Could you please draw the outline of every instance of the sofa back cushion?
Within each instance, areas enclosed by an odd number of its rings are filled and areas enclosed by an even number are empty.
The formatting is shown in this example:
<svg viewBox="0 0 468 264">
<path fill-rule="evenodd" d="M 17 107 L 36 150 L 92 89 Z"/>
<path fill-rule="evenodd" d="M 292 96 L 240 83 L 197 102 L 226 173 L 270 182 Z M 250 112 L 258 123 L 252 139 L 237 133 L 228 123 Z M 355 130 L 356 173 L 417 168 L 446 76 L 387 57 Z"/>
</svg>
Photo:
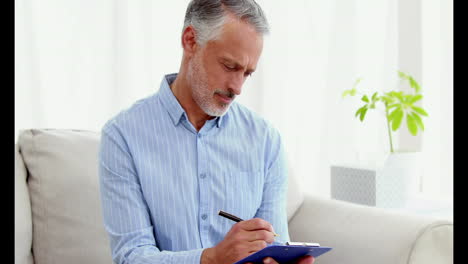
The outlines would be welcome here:
<svg viewBox="0 0 468 264">
<path fill-rule="evenodd" d="M 35 263 L 40 264 L 65 263 L 69 264 L 98 263 L 112 263 L 108 238 L 103 225 L 99 191 L 98 166 L 97 159 L 100 134 L 93 132 L 70 130 L 39 130 L 34 129 L 22 131 L 18 140 L 19 148 L 29 173 L 28 186 L 31 202 L 33 226 L 33 234 L 32 245 Z"/>
<path fill-rule="evenodd" d="M 304 201 L 304 193 L 301 187 L 300 183 L 302 179 L 300 179 L 299 175 L 295 174 L 293 168 L 289 166 L 288 171 L 288 181 L 287 204 L 287 212 L 288 222 L 290 221 Z M 288 165 L 291 165 L 290 161 L 289 163 L 288 161 Z"/>
</svg>

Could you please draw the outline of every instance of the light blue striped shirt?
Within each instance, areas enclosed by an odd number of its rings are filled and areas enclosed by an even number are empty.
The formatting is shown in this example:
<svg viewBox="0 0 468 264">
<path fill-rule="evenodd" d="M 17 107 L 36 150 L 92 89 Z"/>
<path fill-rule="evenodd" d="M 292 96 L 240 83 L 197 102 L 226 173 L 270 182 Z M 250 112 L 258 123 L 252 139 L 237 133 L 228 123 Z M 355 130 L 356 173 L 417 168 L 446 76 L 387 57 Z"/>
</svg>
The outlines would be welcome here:
<svg viewBox="0 0 468 264">
<path fill-rule="evenodd" d="M 272 224 L 282 241 L 289 241 L 286 210 L 287 173 L 283 147 L 279 133 L 266 121 L 235 101 L 224 116 L 207 121 L 199 132 L 190 123 L 185 112 L 173 94 L 169 86 L 176 77 L 176 73 L 164 76 L 158 92 L 139 101 L 110 120 L 103 126 L 99 156 L 99 169 L 101 198 L 105 228 L 109 234 L 112 256 L 115 263 L 199 263 L 203 249 L 215 246 L 222 240 L 235 222 L 217 215 L 220 209 L 246 220 L 256 217 L 264 219 Z"/>
</svg>

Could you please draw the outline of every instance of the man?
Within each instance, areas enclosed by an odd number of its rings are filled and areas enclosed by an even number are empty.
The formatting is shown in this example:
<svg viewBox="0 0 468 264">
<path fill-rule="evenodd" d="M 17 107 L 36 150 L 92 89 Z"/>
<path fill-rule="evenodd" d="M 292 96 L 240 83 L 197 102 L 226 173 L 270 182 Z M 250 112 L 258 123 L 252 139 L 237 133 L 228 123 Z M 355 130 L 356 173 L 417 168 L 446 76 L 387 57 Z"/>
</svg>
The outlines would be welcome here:
<svg viewBox="0 0 468 264">
<path fill-rule="evenodd" d="M 191 263 L 214 264 L 233 263 L 261 249 L 274 242 L 273 232 L 279 233 L 281 241 L 288 241 L 286 205 L 287 176 L 284 153 L 279 133 L 261 118 L 246 108 L 232 101 L 241 93 L 243 83 L 256 69 L 263 45 L 263 35 L 268 33 L 268 25 L 261 8 L 252 0 L 192 0 L 187 8 L 181 40 L 183 51 L 183 56 L 179 72 L 165 76 L 157 93 L 141 100 L 106 123 L 102 130 L 99 166 L 102 202 L 105 227 L 109 235 L 114 263 Z M 221 209 L 246 220 L 235 223 L 216 214 Z M 313 264 L 313 258 L 308 256 L 297 262 L 301 264 Z M 265 258 L 264 263 L 277 263 L 271 258 Z"/>
</svg>

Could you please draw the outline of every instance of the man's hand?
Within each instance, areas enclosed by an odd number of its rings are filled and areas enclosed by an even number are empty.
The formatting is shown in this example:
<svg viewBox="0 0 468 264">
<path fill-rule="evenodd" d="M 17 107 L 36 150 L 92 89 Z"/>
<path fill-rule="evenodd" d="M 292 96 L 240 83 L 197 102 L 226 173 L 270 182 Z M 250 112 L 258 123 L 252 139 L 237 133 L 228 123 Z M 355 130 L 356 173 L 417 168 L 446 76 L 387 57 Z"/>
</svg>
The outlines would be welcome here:
<svg viewBox="0 0 468 264">
<path fill-rule="evenodd" d="M 273 230 L 271 224 L 264 220 L 259 218 L 253 218 L 253 219 L 242 221 L 235 224 L 226 235 L 222 241 L 214 247 L 205 249 L 202 254 L 201 259 L 201 264 L 231 264 L 256 252 L 261 250 L 274 241 Z M 303 264 L 310 264 L 308 262 L 300 263 Z"/>
<path fill-rule="evenodd" d="M 294 263 L 298 264 L 313 264 L 315 259 L 311 256 L 305 256 L 299 259 L 299 260 Z M 270 257 L 266 257 L 268 258 L 263 259 L 263 263 L 266 264 L 280 264 L 274 260 L 274 259 Z M 252 264 L 250 263 L 245 263 L 248 264 Z"/>
</svg>

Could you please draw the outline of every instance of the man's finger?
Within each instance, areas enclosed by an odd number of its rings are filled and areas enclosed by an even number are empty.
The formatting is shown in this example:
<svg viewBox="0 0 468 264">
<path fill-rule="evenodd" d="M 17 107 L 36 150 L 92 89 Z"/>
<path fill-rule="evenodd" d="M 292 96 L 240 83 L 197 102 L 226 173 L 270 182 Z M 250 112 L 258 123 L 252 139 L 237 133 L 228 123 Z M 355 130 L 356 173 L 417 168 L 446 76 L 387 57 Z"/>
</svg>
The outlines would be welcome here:
<svg viewBox="0 0 468 264">
<path fill-rule="evenodd" d="M 266 264 L 280 264 L 274 260 L 274 259 L 270 257 L 267 257 L 263 259 L 263 263 Z"/>
<path fill-rule="evenodd" d="M 263 249 L 267 246 L 267 243 L 265 241 L 261 240 L 256 240 L 258 241 L 249 242 L 249 255 L 259 251 Z"/>
<path fill-rule="evenodd" d="M 265 220 L 264 220 L 260 218 L 253 218 L 253 219 L 242 221 L 236 224 L 238 225 L 243 229 L 248 231 L 261 230 L 267 230 L 271 232 L 273 232 L 273 229 L 271 224 Z"/>
<path fill-rule="evenodd" d="M 315 260 L 313 257 L 308 255 L 308 256 L 303 257 L 298 260 L 297 264 L 313 264 Z"/>
<path fill-rule="evenodd" d="M 248 241 L 250 242 L 258 240 L 262 240 L 268 242 L 266 243 L 271 243 L 275 240 L 274 239 L 273 233 L 265 230 L 258 230 L 254 231 L 249 231 L 249 236 Z"/>
</svg>

